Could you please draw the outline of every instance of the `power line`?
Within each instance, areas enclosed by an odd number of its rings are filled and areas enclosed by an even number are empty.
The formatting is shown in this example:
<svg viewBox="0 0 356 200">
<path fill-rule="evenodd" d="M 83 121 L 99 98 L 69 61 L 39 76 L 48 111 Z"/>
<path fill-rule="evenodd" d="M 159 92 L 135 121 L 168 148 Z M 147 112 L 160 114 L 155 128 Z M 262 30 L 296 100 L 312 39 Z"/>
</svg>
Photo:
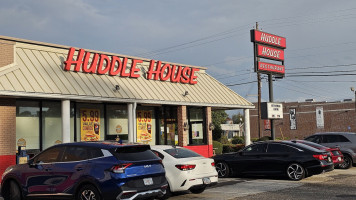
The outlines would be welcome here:
<svg viewBox="0 0 356 200">
<path fill-rule="evenodd" d="M 244 28 L 247 26 L 251 26 L 251 24 L 248 24 L 241 26 L 225 31 L 221 32 L 208 36 L 200 38 L 187 42 L 180 44 L 175 45 L 160 49 L 156 50 L 155 50 L 141 54 L 139 54 L 139 56 L 160 55 L 158 54 L 173 52 L 171 51 L 166 51 L 168 50 L 196 43 L 206 40 L 223 36 L 235 33 L 236 32 L 244 30 L 245 29 L 241 29 Z M 201 45 L 229 38 L 234 36 L 227 36 L 229 37 L 225 37 L 217 39 L 204 43 L 199 43 L 198 45 L 194 45 L 183 48 L 177 49 L 179 50 L 192 47 Z"/>
<path fill-rule="evenodd" d="M 230 87 L 231 86 L 235 86 L 249 84 L 258 82 L 256 81 L 250 81 L 252 82 L 239 83 L 235 84 L 227 85 L 226 86 Z"/>
<path fill-rule="evenodd" d="M 311 69 L 326 68 L 341 67 L 355 66 L 356 64 L 352 63 L 353 64 L 345 64 L 333 65 L 329 65 L 314 67 L 306 67 L 294 68 L 288 69 L 288 71 L 302 69 Z"/>
</svg>

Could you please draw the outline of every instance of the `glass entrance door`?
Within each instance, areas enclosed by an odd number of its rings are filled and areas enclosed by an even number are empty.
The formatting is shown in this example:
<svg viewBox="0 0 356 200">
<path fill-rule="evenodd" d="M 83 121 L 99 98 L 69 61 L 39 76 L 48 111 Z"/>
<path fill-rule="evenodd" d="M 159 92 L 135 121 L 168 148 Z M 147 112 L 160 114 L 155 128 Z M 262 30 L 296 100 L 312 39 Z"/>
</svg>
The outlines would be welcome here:
<svg viewBox="0 0 356 200">
<path fill-rule="evenodd" d="M 159 134 L 159 139 L 158 143 L 162 145 L 178 145 L 178 137 L 177 116 L 177 107 L 163 107 L 159 109 L 160 116 L 159 125 L 160 129 Z"/>
</svg>

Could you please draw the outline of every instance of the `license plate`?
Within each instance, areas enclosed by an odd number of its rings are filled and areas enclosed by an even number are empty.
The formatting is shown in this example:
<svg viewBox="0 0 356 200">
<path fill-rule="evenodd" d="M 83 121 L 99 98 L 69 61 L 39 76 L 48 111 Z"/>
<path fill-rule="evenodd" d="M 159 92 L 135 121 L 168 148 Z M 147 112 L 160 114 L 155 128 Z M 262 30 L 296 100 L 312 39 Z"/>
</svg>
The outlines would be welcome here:
<svg viewBox="0 0 356 200">
<path fill-rule="evenodd" d="M 146 185 L 153 185 L 153 181 L 152 178 L 145 178 L 143 179 L 144 185 L 148 186 Z"/>
<path fill-rule="evenodd" d="M 210 184 L 211 182 L 210 178 L 203 178 L 202 181 L 203 179 L 203 184 Z"/>
<path fill-rule="evenodd" d="M 338 161 L 341 161 L 341 157 L 338 157 Z"/>
</svg>

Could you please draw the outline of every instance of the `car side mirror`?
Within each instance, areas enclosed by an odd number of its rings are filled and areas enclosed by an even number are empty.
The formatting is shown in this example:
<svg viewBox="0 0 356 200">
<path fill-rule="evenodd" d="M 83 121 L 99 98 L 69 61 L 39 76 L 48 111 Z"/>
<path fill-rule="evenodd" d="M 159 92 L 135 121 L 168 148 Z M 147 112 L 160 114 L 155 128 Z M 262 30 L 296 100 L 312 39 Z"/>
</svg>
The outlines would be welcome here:
<svg viewBox="0 0 356 200">
<path fill-rule="evenodd" d="M 37 165 L 35 164 L 33 159 L 32 159 L 28 161 L 29 166 L 31 167 L 35 167 Z"/>
</svg>

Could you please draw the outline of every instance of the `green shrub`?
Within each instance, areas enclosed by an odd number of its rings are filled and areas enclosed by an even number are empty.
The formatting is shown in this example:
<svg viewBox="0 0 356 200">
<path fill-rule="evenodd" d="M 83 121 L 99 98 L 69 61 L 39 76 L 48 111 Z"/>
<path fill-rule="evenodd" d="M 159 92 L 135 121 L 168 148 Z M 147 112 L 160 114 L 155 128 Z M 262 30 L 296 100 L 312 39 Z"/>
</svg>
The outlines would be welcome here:
<svg viewBox="0 0 356 200">
<path fill-rule="evenodd" d="M 223 144 L 230 144 L 229 140 L 228 140 L 227 136 L 223 136 L 220 138 L 220 142 Z"/>
<path fill-rule="evenodd" d="M 268 136 L 263 136 L 265 137 L 261 137 L 258 141 L 265 141 L 272 140 L 272 138 Z"/>
<path fill-rule="evenodd" d="M 217 141 L 213 141 L 213 147 L 215 150 L 215 154 L 217 155 L 222 153 L 223 151 L 223 144 Z"/>
<path fill-rule="evenodd" d="M 245 137 L 234 136 L 232 139 L 231 143 L 234 144 L 244 144 L 245 143 L 244 138 Z"/>
</svg>

